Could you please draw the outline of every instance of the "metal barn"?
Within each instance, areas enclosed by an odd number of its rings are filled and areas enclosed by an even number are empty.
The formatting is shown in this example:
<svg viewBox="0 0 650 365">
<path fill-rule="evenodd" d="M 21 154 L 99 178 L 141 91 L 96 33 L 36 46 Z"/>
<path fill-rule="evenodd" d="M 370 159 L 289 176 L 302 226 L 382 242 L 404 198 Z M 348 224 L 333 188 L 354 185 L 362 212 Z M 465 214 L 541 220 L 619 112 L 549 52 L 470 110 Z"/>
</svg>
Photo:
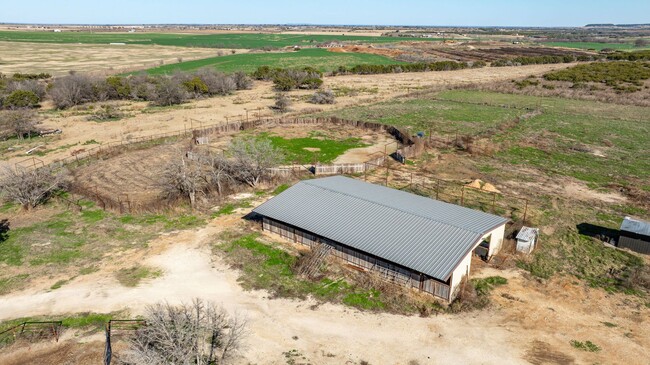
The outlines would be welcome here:
<svg viewBox="0 0 650 365">
<path fill-rule="evenodd" d="M 498 216 L 341 176 L 302 181 L 252 211 L 261 216 L 264 230 L 278 234 L 289 240 L 309 246 L 319 243 L 329 246 L 332 255 L 361 270 L 370 270 L 380 273 L 384 278 L 428 293 L 451 302 L 456 296 L 463 278 L 469 276 L 471 260 L 474 250 L 480 244 L 488 247 L 488 257 L 496 254 L 501 246 L 507 219 Z"/>
<path fill-rule="evenodd" d="M 646 254 L 650 254 L 650 222 L 646 222 L 629 217 L 625 217 L 620 228 L 620 234 L 618 242 L 618 247 L 627 248 L 636 252 Z"/>
</svg>

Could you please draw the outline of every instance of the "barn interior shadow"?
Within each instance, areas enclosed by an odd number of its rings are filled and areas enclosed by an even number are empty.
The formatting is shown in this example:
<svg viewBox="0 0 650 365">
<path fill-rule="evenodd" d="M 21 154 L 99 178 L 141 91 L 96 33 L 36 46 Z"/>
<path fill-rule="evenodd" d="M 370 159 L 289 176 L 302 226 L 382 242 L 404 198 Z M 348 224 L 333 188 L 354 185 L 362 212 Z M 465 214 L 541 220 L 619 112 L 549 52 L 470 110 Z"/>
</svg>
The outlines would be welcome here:
<svg viewBox="0 0 650 365">
<path fill-rule="evenodd" d="M 619 234 L 619 230 L 596 225 L 589 223 L 581 223 L 576 226 L 578 230 L 579 234 L 584 235 L 595 238 L 604 242 L 609 243 L 614 243 L 618 240 Z"/>
<path fill-rule="evenodd" d="M 10 223 L 8 219 L 3 219 L 1 220 L 0 221 L 0 242 L 2 242 L 8 239 L 8 235 L 10 228 Z"/>
<path fill-rule="evenodd" d="M 241 219 L 243 219 L 248 221 L 257 222 L 259 222 L 258 223 L 262 221 L 262 216 L 254 212 L 250 212 Z"/>
</svg>

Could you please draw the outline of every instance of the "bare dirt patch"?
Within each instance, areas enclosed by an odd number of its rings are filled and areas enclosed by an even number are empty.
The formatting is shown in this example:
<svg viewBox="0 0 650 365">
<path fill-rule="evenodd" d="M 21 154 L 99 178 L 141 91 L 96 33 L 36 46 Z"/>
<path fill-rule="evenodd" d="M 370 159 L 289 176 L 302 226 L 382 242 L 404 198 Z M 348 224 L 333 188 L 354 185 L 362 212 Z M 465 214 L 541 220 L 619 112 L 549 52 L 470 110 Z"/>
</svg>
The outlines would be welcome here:
<svg viewBox="0 0 650 365">
<path fill-rule="evenodd" d="M 380 55 L 388 57 L 396 57 L 406 52 L 394 49 L 377 48 L 366 46 L 347 46 L 343 47 L 338 47 L 327 49 L 331 52 L 340 53 L 360 53 Z"/>
<path fill-rule="evenodd" d="M 115 200 L 136 200 L 145 204 L 161 199 L 161 190 L 159 179 L 165 167 L 174 156 L 181 154 L 182 143 L 176 144 L 165 144 L 147 149 L 134 151 L 103 160 L 97 161 L 74 171 L 75 185 L 95 194 L 100 198 L 109 198 Z"/>
<path fill-rule="evenodd" d="M 334 164 L 363 163 L 380 154 L 382 155 L 385 153 L 390 154 L 396 151 L 398 146 L 395 142 L 395 140 L 389 136 L 385 135 L 375 136 L 371 139 L 365 138 L 361 139 L 366 143 L 372 144 L 370 146 L 366 147 L 350 149 L 334 160 Z"/>
<path fill-rule="evenodd" d="M 94 341 L 81 343 L 76 340 L 66 340 L 59 342 L 49 342 L 34 344 L 26 344 L 14 346 L 12 348 L 4 350 L 5 354 L 0 354 L 0 363 L 7 365 L 40 364 L 61 364 L 65 365 L 82 364 L 97 364 L 102 363 L 104 352 L 104 341 Z"/>
<path fill-rule="evenodd" d="M 544 365 L 548 364 L 567 365 L 574 364 L 575 362 L 573 358 L 563 353 L 553 349 L 549 344 L 542 341 L 535 340 L 531 344 L 530 348 L 526 354 L 525 359 L 534 365 Z"/>
<path fill-rule="evenodd" d="M 627 198 L 623 195 L 617 192 L 602 192 L 591 189 L 581 182 L 568 178 L 563 178 L 561 183 L 556 179 L 550 179 L 541 177 L 539 181 L 512 181 L 504 183 L 509 187 L 515 188 L 515 186 L 533 191 L 542 192 L 546 194 L 563 196 L 566 199 L 573 199 L 583 201 L 595 201 L 618 204 L 627 202 Z"/>
</svg>

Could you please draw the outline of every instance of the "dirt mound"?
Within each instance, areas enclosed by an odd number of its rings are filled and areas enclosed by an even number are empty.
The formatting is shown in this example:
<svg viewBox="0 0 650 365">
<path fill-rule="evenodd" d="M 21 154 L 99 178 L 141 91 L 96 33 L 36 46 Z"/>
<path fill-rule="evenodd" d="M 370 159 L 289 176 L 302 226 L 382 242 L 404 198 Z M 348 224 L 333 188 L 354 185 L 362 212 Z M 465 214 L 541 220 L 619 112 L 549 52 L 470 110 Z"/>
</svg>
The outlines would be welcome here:
<svg viewBox="0 0 650 365">
<path fill-rule="evenodd" d="M 388 57 L 396 57 L 400 55 L 406 53 L 402 50 L 390 49 L 386 49 L 369 47 L 361 46 L 346 46 L 344 47 L 337 47 L 328 49 L 330 52 L 341 53 L 360 53 L 380 55 Z"/>
<path fill-rule="evenodd" d="M 468 187 L 485 191 L 495 193 L 500 193 L 500 191 L 493 185 L 489 183 L 484 182 L 480 179 L 476 179 L 464 186 Z"/>
</svg>

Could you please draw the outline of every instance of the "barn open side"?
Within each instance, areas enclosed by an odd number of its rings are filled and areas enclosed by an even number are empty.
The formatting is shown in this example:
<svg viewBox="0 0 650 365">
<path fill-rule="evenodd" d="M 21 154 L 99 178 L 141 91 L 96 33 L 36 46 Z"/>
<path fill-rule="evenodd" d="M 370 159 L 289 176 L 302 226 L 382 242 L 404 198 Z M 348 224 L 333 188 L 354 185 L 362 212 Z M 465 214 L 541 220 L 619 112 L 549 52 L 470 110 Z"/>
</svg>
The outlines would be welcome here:
<svg viewBox="0 0 650 365">
<path fill-rule="evenodd" d="M 321 244 L 329 246 L 331 254 L 360 269 L 376 271 L 387 279 L 422 291 L 449 302 L 457 296 L 461 282 L 470 275 L 471 256 L 479 245 L 486 247 L 489 258 L 501 250 L 507 219 L 498 216 L 341 176 L 335 176 L 300 182 L 256 208 L 252 211 L 262 217 L 263 230 L 275 233 L 295 242 L 310 246 Z"/>
</svg>

